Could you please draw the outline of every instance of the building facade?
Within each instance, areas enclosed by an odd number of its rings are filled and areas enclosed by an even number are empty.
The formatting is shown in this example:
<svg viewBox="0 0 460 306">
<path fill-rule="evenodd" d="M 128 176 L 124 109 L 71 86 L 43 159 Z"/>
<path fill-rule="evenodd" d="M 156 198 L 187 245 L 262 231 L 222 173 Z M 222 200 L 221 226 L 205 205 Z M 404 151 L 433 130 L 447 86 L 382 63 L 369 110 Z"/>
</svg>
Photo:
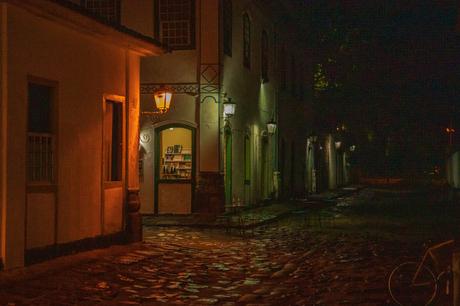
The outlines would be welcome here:
<svg viewBox="0 0 460 306">
<path fill-rule="evenodd" d="M 100 19 L 99 12 L 93 12 L 89 2 L 20 0 L 22 1 L 1 1 L 0 6 L 1 48 L 0 151 L 0 190 L 1 220 L 0 253 L 4 267 L 8 269 L 53 256 L 79 245 L 94 246 L 98 240 L 113 239 L 125 231 L 127 216 L 126 199 L 139 188 L 137 159 L 140 88 L 140 57 L 159 55 L 163 51 L 155 41 L 125 28 L 114 26 L 106 19 Z"/>
<path fill-rule="evenodd" d="M 127 27 L 159 40 L 170 48 L 170 52 L 160 58 L 148 57 L 141 60 L 141 103 L 140 160 L 141 212 L 148 214 L 169 214 L 214 213 L 224 211 L 226 205 L 254 205 L 272 198 L 297 196 L 305 193 L 306 179 L 306 148 L 309 131 L 311 75 L 309 61 L 309 50 L 303 42 L 301 30 L 289 15 L 290 7 L 286 7 L 285 1 L 214 0 L 152 1 L 121 1 L 121 6 L 139 6 L 141 10 L 130 9 L 132 16 L 122 20 Z M 164 114 L 151 114 L 154 109 L 153 94 L 163 88 L 170 88 L 173 94 L 170 110 Z M 232 117 L 224 114 L 225 102 L 236 102 L 236 112 Z M 278 128 L 273 132 L 266 124 L 276 122 Z"/>
</svg>

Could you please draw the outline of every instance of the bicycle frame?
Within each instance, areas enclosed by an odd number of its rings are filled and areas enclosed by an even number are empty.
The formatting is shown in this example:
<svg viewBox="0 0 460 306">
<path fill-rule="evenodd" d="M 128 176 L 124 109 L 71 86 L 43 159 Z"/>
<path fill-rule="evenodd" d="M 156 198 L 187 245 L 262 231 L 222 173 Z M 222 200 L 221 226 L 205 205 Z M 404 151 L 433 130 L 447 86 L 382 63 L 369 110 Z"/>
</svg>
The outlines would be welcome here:
<svg viewBox="0 0 460 306">
<path fill-rule="evenodd" d="M 422 286 L 428 284 L 426 283 L 416 283 L 416 280 L 419 276 L 421 270 L 424 265 L 427 266 L 425 263 L 428 261 L 428 258 L 432 258 L 431 259 L 438 270 L 439 268 L 440 263 L 437 257 L 433 252 L 434 251 L 454 244 L 454 240 L 449 240 L 433 246 L 429 248 L 428 249 L 425 253 L 422 259 L 422 260 L 418 266 L 411 283 L 415 286 Z M 436 279 L 437 279 L 446 271 L 435 271 L 436 273 Z"/>
</svg>

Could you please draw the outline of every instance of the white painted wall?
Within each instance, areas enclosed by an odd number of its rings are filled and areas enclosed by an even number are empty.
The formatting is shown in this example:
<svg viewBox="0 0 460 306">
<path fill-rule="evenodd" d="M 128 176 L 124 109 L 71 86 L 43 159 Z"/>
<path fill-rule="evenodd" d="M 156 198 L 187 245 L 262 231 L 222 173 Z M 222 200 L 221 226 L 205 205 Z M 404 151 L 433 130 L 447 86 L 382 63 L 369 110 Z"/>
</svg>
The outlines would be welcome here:
<svg viewBox="0 0 460 306">
<path fill-rule="evenodd" d="M 8 110 L 7 135 L 8 139 L 7 200 L 3 209 L 5 213 L 3 232 L 5 250 L 3 259 L 7 268 L 22 266 L 26 241 L 28 247 L 43 246 L 52 242 L 63 243 L 100 235 L 103 229 L 101 204 L 102 196 L 101 184 L 102 142 L 102 107 L 104 94 L 126 95 L 126 83 L 137 81 L 134 75 L 140 73 L 136 66 L 128 72 L 134 76 L 127 78 L 126 63 L 136 64 L 137 55 L 131 55 L 128 62 L 126 51 L 113 44 L 104 43 L 101 39 L 97 39 L 32 14 L 15 6 L 8 5 L 8 83 Z M 28 226 L 27 237 L 25 232 L 26 204 L 26 167 L 27 85 L 28 75 L 57 82 L 58 133 L 57 138 L 58 170 L 57 217 L 56 228 L 48 224 L 53 220 L 55 211 L 50 207 L 51 199 L 42 199 L 50 196 L 31 194 L 29 200 L 27 211 Z M 111 217 L 120 220 L 122 214 L 119 200 L 117 208 L 105 213 L 106 229 L 111 233 L 121 228 L 119 222 L 112 222 Z M 34 231 L 40 224 L 42 229 Z"/>
</svg>

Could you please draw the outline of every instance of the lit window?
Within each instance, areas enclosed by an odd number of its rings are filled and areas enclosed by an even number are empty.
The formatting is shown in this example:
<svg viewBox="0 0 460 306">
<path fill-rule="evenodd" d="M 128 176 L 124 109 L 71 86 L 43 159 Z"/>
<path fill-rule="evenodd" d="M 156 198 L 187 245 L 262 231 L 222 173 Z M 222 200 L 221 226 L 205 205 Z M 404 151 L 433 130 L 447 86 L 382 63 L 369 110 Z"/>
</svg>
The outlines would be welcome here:
<svg viewBox="0 0 460 306">
<path fill-rule="evenodd" d="M 223 30 L 224 52 L 225 54 L 231 56 L 232 54 L 232 22 L 233 18 L 232 9 L 232 1 L 230 0 L 224 0 L 223 7 L 224 12 L 223 13 L 223 24 L 224 28 Z"/>
<path fill-rule="evenodd" d="M 157 0 L 156 4 L 157 6 L 157 26 L 156 31 L 161 41 L 171 49 L 190 49 L 194 48 L 194 38 L 195 34 L 194 19 L 194 14 L 195 6 L 193 0 Z"/>
<path fill-rule="evenodd" d="M 82 0 L 81 3 L 82 6 L 95 15 L 112 23 L 120 23 L 120 0 Z"/>
<path fill-rule="evenodd" d="M 243 63 L 245 67 L 250 68 L 251 64 L 251 60 L 250 62 L 251 56 L 251 25 L 249 17 L 247 13 L 246 12 L 243 16 Z"/>
<path fill-rule="evenodd" d="M 28 84 L 28 121 L 27 150 L 28 154 L 27 159 L 27 172 L 28 182 L 33 183 L 52 183 L 54 179 L 54 136 L 52 126 L 52 102 L 54 89 L 52 87 L 31 83 Z"/>
<path fill-rule="evenodd" d="M 269 49 L 268 36 L 266 31 L 262 31 L 261 44 L 261 73 L 262 81 L 263 83 L 268 82 L 269 78 L 268 79 L 269 55 Z"/>
</svg>

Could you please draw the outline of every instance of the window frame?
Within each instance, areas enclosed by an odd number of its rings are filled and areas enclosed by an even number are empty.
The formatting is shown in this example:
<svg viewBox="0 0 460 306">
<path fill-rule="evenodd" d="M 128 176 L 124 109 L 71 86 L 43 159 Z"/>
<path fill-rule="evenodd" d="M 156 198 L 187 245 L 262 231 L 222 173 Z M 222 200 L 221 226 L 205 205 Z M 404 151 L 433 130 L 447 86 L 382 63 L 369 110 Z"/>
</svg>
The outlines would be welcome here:
<svg viewBox="0 0 460 306">
<path fill-rule="evenodd" d="M 58 179 L 58 147 L 57 143 L 58 135 L 58 103 L 57 101 L 59 86 L 58 82 L 34 76 L 28 75 L 26 84 L 27 88 L 26 130 L 25 128 L 26 140 L 25 148 L 26 156 L 25 164 L 26 168 L 26 184 L 28 192 L 47 192 L 54 191 L 57 185 Z M 35 136 L 30 134 L 41 134 L 49 136 L 51 139 L 52 158 L 51 156 L 51 180 L 30 180 L 29 152 L 30 148 L 29 136 Z M 30 96 L 29 87 L 30 84 L 49 87 L 51 90 L 50 104 L 49 108 L 50 124 L 50 133 L 35 132 L 29 131 L 29 100 Z"/>
<path fill-rule="evenodd" d="M 243 23 L 242 27 L 243 35 L 243 55 L 243 64 L 247 69 L 251 69 L 251 20 L 249 15 L 248 12 L 244 12 L 242 16 Z"/>
<path fill-rule="evenodd" d="M 108 94 L 103 94 L 102 124 L 102 166 L 102 180 L 105 188 L 110 187 L 114 187 L 121 186 L 123 183 L 125 178 L 126 142 L 126 110 L 125 97 L 121 96 Z M 120 161 L 121 167 L 120 180 L 108 180 L 108 177 L 106 176 L 108 169 L 107 167 L 111 167 L 111 163 L 109 164 L 107 160 L 106 153 L 106 146 L 107 138 L 105 126 L 106 122 L 105 116 L 107 107 L 107 103 L 114 103 L 121 104 L 121 146 L 121 154 Z M 112 149 L 112 137 L 110 137 L 110 146 Z"/>
<path fill-rule="evenodd" d="M 190 43 L 186 45 L 172 46 L 164 43 L 163 38 L 161 35 L 161 30 L 160 9 L 160 1 L 166 1 L 164 0 L 154 0 L 154 34 L 156 39 L 162 43 L 171 50 L 194 50 L 196 47 L 196 0 L 186 0 L 190 2 L 190 17 L 189 21 L 190 23 L 189 27 L 190 37 L 189 36 Z"/>
</svg>

